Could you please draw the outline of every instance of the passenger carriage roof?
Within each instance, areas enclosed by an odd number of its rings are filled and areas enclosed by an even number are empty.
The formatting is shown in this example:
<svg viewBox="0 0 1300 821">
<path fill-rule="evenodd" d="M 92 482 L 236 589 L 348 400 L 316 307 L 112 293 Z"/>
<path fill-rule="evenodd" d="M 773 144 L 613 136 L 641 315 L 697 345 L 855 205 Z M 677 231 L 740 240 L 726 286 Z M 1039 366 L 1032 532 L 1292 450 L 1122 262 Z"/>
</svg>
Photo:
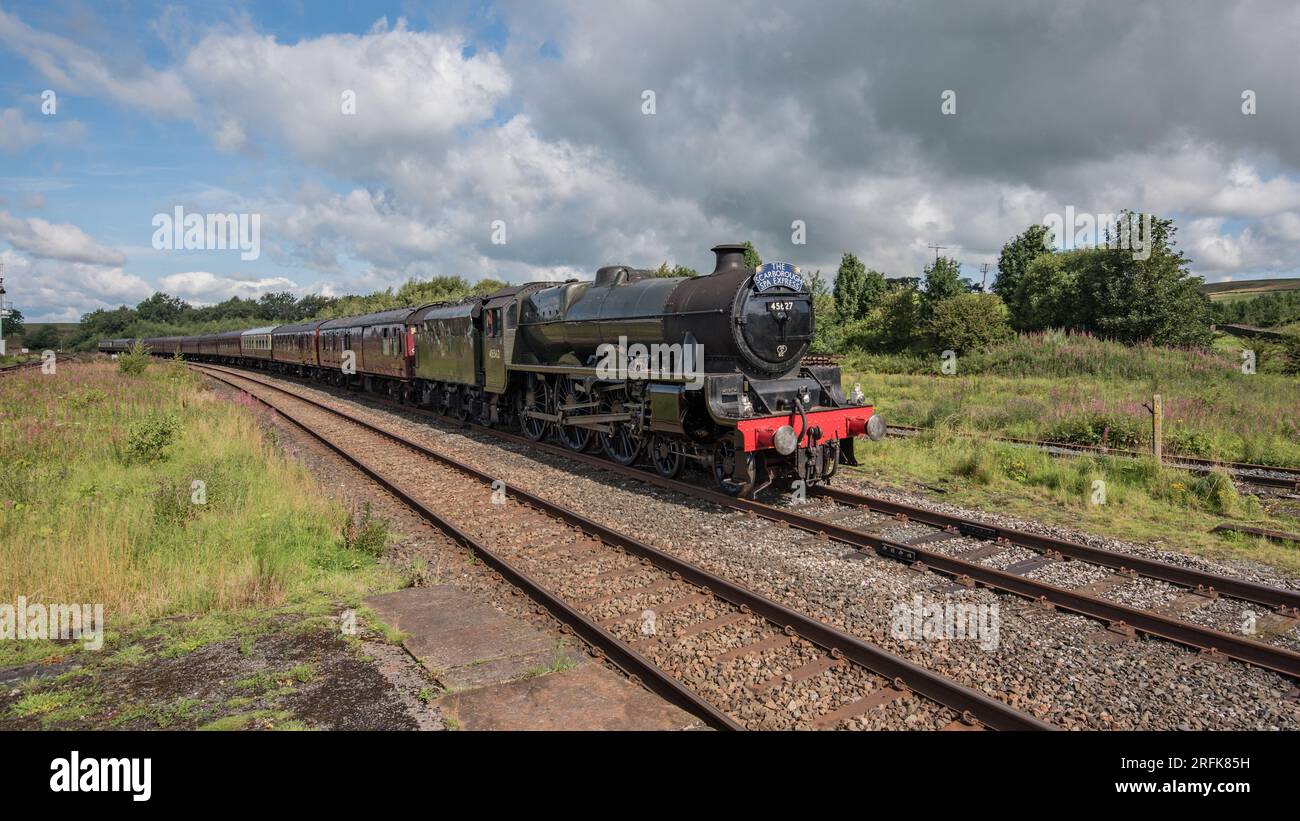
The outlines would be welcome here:
<svg viewBox="0 0 1300 821">
<path fill-rule="evenodd" d="M 411 315 L 408 321 L 414 325 L 429 319 L 445 319 L 459 317 L 470 317 L 477 316 L 481 307 L 481 298 L 475 297 L 455 302 L 441 302 L 429 304 L 416 309 Z"/>
<path fill-rule="evenodd" d="M 318 328 L 326 322 L 326 320 L 313 320 L 309 322 L 277 326 L 274 330 L 274 334 L 297 333 L 312 331 Z"/>
<path fill-rule="evenodd" d="M 272 332 L 276 329 L 276 326 L 267 326 L 265 327 L 255 328 L 242 331 L 241 334 L 247 336 L 247 335 L 268 334 Z"/>
<path fill-rule="evenodd" d="M 327 321 L 319 326 L 321 330 L 347 328 L 386 324 L 405 323 L 415 309 L 408 307 L 404 307 L 360 316 L 339 318 Z"/>
</svg>

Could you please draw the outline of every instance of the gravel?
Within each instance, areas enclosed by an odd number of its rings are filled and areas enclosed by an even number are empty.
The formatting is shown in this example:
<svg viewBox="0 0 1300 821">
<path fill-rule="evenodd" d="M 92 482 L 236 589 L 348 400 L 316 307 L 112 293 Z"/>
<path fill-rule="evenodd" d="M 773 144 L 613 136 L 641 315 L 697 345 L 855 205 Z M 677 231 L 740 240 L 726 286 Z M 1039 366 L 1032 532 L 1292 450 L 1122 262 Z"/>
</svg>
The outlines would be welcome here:
<svg viewBox="0 0 1300 821">
<path fill-rule="evenodd" d="M 739 516 L 699 501 L 547 455 L 528 452 L 472 429 L 456 430 L 427 419 L 294 385 L 298 389 L 488 471 L 509 485 L 523 487 L 761 593 L 1054 724 L 1073 729 L 1300 729 L 1300 706 L 1286 698 L 1293 684 L 1281 676 L 1237 663 L 1206 660 L 1186 648 L 1165 641 L 1140 638 L 1119 642 L 1095 620 L 1044 609 L 1024 600 L 978 588 L 953 591 L 950 580 L 760 519 Z M 958 515 L 975 515 L 1000 526 L 1082 540 L 1097 546 L 1300 590 L 1300 580 L 1255 563 L 1208 560 L 1141 545 L 1134 545 L 995 514 L 971 511 L 852 481 L 857 490 Z M 975 604 L 997 614 L 996 647 L 988 640 L 894 635 L 895 619 L 919 597 L 923 605 Z M 1078 562 L 1057 562 L 1034 571 L 1030 576 L 1086 583 L 1109 574 Z M 839 697 L 813 681 L 790 683 L 785 713 L 804 712 L 814 700 Z M 934 726 L 933 714 L 909 723 L 906 717 L 917 714 L 918 700 L 909 697 L 872 712 L 868 724 L 893 714 L 908 726 Z M 895 541 L 921 535 L 932 529 L 866 515 L 862 521 Z M 1138 580 L 1108 594 L 1162 602 L 1161 583 Z M 998 567 L 1037 554 L 1009 547 L 986 560 Z"/>
</svg>

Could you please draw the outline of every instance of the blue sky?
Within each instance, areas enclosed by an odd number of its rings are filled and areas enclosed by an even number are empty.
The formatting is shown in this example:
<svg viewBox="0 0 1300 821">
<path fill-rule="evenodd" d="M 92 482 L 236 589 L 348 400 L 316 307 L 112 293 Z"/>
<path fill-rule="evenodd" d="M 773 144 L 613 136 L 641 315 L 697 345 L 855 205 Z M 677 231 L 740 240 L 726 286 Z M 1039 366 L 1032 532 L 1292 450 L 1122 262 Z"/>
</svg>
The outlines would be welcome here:
<svg viewBox="0 0 1300 821">
<path fill-rule="evenodd" d="M 0 206 L 17 215 L 44 217 L 74 224 L 105 245 L 127 250 L 131 271 L 151 283 L 179 270 L 200 270 L 265 279 L 280 277 L 308 286 L 318 279 L 310 271 L 274 260 L 267 253 L 251 263 L 225 251 L 157 251 L 150 246 L 155 213 L 172 213 L 175 206 L 202 211 L 214 191 L 251 192 L 295 186 L 304 176 L 332 190 L 346 192 L 349 185 L 330 174 L 307 170 L 280 146 L 268 142 L 253 155 L 218 151 L 203 126 L 193 121 L 141 116 L 115 99 L 60 87 L 15 53 L 0 48 L 0 101 L 26 109 L 29 119 L 39 121 L 41 92 L 50 87 L 57 93 L 56 121 L 84 125 L 84 139 L 38 142 L 24 152 L 0 153 Z M 123 3 L 110 10 L 93 3 L 61 5 L 19 2 L 0 5 L 32 28 L 63 33 L 98 51 L 163 68 L 176 59 L 165 38 L 215 26 L 240 15 L 255 23 L 257 30 L 287 44 L 329 33 L 365 34 L 379 18 L 405 16 L 414 28 L 454 28 L 467 33 L 469 51 L 501 49 L 508 31 L 491 3 L 445 4 L 350 2 L 201 4 Z M 40 195 L 41 207 L 31 207 L 31 195 Z"/>
<path fill-rule="evenodd" d="M 1192 13 L 1173 1 L 1147 5 L 1163 36 L 1149 41 L 1135 24 L 1116 37 L 1112 17 L 1080 2 L 1054 11 L 996 2 L 980 8 L 828 0 L 802 7 L 766 0 L 728 4 L 503 0 L 499 3 L 280 3 L 0 2 L 0 255 L 11 300 L 33 319 L 70 321 L 90 309 L 134 303 L 160 288 L 198 304 L 274 291 L 365 292 L 440 273 L 516 281 L 586 275 L 598 265 L 680 263 L 707 269 L 712 243 L 752 239 L 764 255 L 830 274 L 846 250 L 890 276 L 917 276 L 940 243 L 975 277 L 1012 235 L 1067 208 L 1094 215 L 1129 208 L 1175 217 L 1194 270 L 1211 281 L 1294 274 L 1300 241 L 1300 93 L 1291 79 L 1297 11 L 1255 2 L 1210 5 Z M 251 262 L 234 250 L 155 250 L 152 219 L 179 206 L 191 213 L 257 214 L 261 222 L 262 255 Z M 1185 43 L 1213 42 L 1219 58 L 1212 66 Z M 1259 95 L 1258 113 L 1244 116 L 1239 96 L 1249 87 Z M 356 93 L 356 115 L 343 117 L 337 102 L 345 89 Z M 957 90 L 955 116 L 940 112 L 941 93 Z M 55 115 L 41 113 L 46 88 L 58 94 Z M 806 243 L 794 241 L 793 222 L 806 224 Z M 493 241 L 497 222 L 507 227 L 508 242 Z M 656 110 L 642 107 L 646 90 L 655 93 Z"/>
</svg>

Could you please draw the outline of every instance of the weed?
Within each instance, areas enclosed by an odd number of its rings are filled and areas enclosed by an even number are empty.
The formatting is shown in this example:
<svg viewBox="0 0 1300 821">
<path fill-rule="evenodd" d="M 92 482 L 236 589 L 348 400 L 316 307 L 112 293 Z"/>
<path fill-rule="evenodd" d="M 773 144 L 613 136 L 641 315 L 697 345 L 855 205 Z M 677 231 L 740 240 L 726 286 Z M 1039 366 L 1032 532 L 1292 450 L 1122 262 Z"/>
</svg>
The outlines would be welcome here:
<svg viewBox="0 0 1300 821">
<path fill-rule="evenodd" d="M 348 549 L 376 557 L 382 555 L 389 539 L 389 527 L 386 521 L 373 516 L 370 504 L 367 500 L 363 505 L 359 515 L 348 518 L 344 530 L 344 541 Z"/>
<path fill-rule="evenodd" d="M 133 376 L 143 376 L 149 364 L 150 355 L 145 345 L 137 340 L 129 351 L 119 355 L 118 362 L 118 369 L 121 373 Z"/>
<path fill-rule="evenodd" d="M 152 463 L 166 458 L 166 453 L 181 427 L 180 420 L 171 414 L 151 412 L 142 419 L 132 423 L 129 430 L 125 457 L 127 464 Z"/>
</svg>

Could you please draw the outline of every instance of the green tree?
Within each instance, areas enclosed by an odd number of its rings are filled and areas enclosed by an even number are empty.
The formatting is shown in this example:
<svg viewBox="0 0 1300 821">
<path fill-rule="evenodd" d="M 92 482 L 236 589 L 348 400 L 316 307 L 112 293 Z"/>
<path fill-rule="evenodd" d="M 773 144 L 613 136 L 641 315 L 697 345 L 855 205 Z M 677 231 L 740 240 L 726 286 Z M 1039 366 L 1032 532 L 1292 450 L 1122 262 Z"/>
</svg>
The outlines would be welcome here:
<svg viewBox="0 0 1300 821">
<path fill-rule="evenodd" d="M 1042 254 L 1032 260 L 1020 277 L 1015 291 L 1008 299 L 1012 327 L 1021 331 L 1036 331 L 1054 328 L 1062 329 L 1080 327 L 1085 324 L 1079 310 L 1078 287 L 1079 273 L 1092 257 L 1093 249 L 1084 249 Z"/>
<path fill-rule="evenodd" d="M 258 301 L 258 319 L 273 324 L 281 324 L 294 322 L 301 318 L 297 309 L 297 300 L 291 292 L 264 293 Z"/>
<path fill-rule="evenodd" d="M 841 321 L 848 322 L 865 318 L 878 303 L 887 288 L 883 274 L 874 270 L 868 270 L 856 255 L 847 252 L 843 254 L 836 277 L 834 289 L 834 303 L 838 317 Z"/>
<path fill-rule="evenodd" d="M 665 260 L 654 273 L 654 276 L 658 278 L 685 278 L 698 277 L 699 273 L 695 270 L 686 266 L 680 265 L 670 267 Z"/>
<path fill-rule="evenodd" d="M 1117 247 L 1122 243 L 1112 242 L 1116 247 L 1091 249 L 1079 274 L 1079 300 L 1081 313 L 1087 327 L 1101 336 L 1130 344 L 1145 340 L 1157 345 L 1197 347 L 1208 345 L 1212 337 L 1209 299 L 1200 291 L 1204 281 L 1188 271 L 1189 260 L 1175 247 L 1173 220 L 1150 217 L 1148 234 L 1139 250 Z M 1119 217 L 1110 237 L 1122 236 L 1122 226 L 1137 215 L 1125 210 Z"/>
<path fill-rule="evenodd" d="M 923 319 L 931 318 L 937 305 L 966 292 L 960 276 L 960 264 L 954 259 L 940 256 L 924 270 L 925 285 L 920 307 Z"/>
<path fill-rule="evenodd" d="M 761 266 L 763 262 L 761 258 L 750 241 L 744 243 L 745 252 L 744 259 L 744 264 L 751 269 Z"/>
<path fill-rule="evenodd" d="M 830 287 L 819 269 L 804 278 L 812 299 L 814 322 L 814 339 L 810 347 L 812 353 L 826 354 L 835 352 L 838 344 L 837 332 L 839 323 L 835 300 Z"/>
<path fill-rule="evenodd" d="M 305 320 L 314 318 L 324 311 L 324 309 L 334 302 L 334 298 L 324 296 L 320 294 L 305 294 L 298 302 L 297 309 L 297 313 L 300 319 Z"/>
<path fill-rule="evenodd" d="M 878 344 L 887 350 L 897 350 L 909 347 L 914 343 L 920 323 L 920 296 L 915 289 L 907 287 L 898 287 L 887 292 L 882 299 L 879 308 L 874 313 Z"/>
<path fill-rule="evenodd" d="M 838 318 L 842 321 L 850 321 L 861 318 L 860 309 L 860 296 L 866 271 L 865 266 L 853 253 L 845 252 L 836 274 L 833 291 L 833 297 Z"/>
<path fill-rule="evenodd" d="M 23 334 L 25 329 L 23 316 L 21 311 L 16 308 L 10 308 L 10 315 L 3 318 L 3 335 L 5 339 Z"/>
<path fill-rule="evenodd" d="M 31 332 L 24 335 L 23 346 L 33 351 L 38 351 L 58 349 L 61 343 L 61 337 L 56 327 L 51 324 L 43 324 Z"/>
<path fill-rule="evenodd" d="M 244 299 L 237 296 L 207 308 L 198 309 L 197 313 L 201 315 L 204 320 L 219 320 L 239 317 L 256 318 L 259 312 L 258 303 L 252 299 Z"/>
<path fill-rule="evenodd" d="M 141 302 L 136 307 L 136 312 L 141 320 L 166 324 L 173 324 L 178 322 L 192 309 L 190 305 L 179 298 L 160 292 L 156 292 L 152 296 Z"/>
<path fill-rule="evenodd" d="M 929 324 L 929 329 L 934 338 L 939 350 L 951 350 L 963 354 L 982 350 L 1009 339 L 1014 335 L 1008 320 L 1008 310 L 1001 298 L 994 294 L 964 293 L 937 304 Z"/>
<path fill-rule="evenodd" d="M 1051 231 L 1044 225 L 1036 224 L 1030 226 L 1002 247 L 998 263 L 998 273 L 991 289 L 1010 305 L 1021 278 L 1031 262 L 1040 255 L 1050 252 L 1054 237 Z"/>
<path fill-rule="evenodd" d="M 1223 323 L 1244 324 L 1265 328 L 1288 324 L 1292 322 L 1300 321 L 1300 289 L 1283 292 L 1269 293 L 1246 299 L 1235 300 L 1228 302 L 1212 302 L 1211 307 L 1216 320 Z"/>
</svg>

